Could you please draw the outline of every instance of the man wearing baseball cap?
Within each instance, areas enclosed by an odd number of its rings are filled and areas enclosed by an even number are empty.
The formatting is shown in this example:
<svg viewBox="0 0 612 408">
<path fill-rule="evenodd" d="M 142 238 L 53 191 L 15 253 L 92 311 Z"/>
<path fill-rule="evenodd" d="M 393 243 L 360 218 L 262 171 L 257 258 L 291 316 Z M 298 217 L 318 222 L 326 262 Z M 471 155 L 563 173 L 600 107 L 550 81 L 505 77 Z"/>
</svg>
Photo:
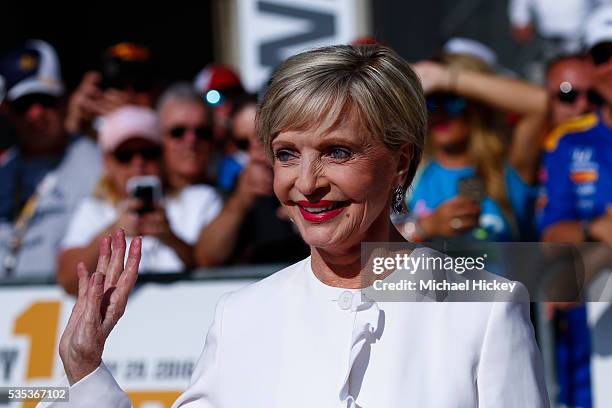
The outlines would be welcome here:
<svg viewBox="0 0 612 408">
<path fill-rule="evenodd" d="M 0 162 L 0 271 L 0 275 L 53 275 L 58 245 L 67 223 L 69 215 L 78 199 L 90 193 L 100 170 L 100 156 L 94 142 L 68 135 L 64 128 L 64 115 L 63 102 L 64 88 L 57 54 L 51 45 L 41 40 L 30 40 L 0 57 L 0 75 L 4 80 L 5 94 L 2 109 L 17 132 L 17 145 L 7 151 Z"/>
<path fill-rule="evenodd" d="M 589 18 L 585 27 L 584 42 L 593 64 L 592 86 L 604 102 L 598 111 L 563 123 L 550 134 L 545 143 L 544 170 L 546 201 L 539 224 L 542 240 L 554 242 L 593 242 L 612 243 L 612 5 L 605 5 L 595 10 Z M 590 373 L 590 333 L 587 325 L 585 305 L 578 306 L 557 312 L 558 329 L 556 338 L 557 370 L 560 389 L 560 402 L 568 406 L 591 406 Z M 604 269 L 598 267 L 594 269 L 595 273 Z"/>
</svg>

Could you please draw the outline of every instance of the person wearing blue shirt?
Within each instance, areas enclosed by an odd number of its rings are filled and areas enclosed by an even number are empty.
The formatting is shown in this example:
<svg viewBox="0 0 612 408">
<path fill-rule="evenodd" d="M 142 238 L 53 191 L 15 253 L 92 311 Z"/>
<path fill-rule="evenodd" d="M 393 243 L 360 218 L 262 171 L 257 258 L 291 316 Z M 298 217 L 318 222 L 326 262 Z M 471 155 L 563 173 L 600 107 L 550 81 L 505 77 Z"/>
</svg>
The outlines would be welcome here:
<svg viewBox="0 0 612 408">
<path fill-rule="evenodd" d="M 538 227 L 545 240 L 552 241 L 564 240 L 570 242 L 590 241 L 594 240 L 603 241 L 605 237 L 599 226 L 609 223 L 608 219 L 612 214 L 612 128 L 607 125 L 603 110 L 596 113 L 589 114 L 563 124 L 550 135 L 546 142 L 546 152 L 544 156 L 545 204 L 538 221 Z"/>
<path fill-rule="evenodd" d="M 529 228 L 531 216 L 531 210 L 534 200 L 534 189 L 523 180 L 512 166 L 506 165 L 504 169 L 504 179 L 509 199 L 516 223 L 507 217 L 499 204 L 489 196 L 484 196 L 480 202 L 480 215 L 478 221 L 478 227 L 467 232 L 465 237 L 469 239 L 492 241 L 512 241 L 516 239 L 518 233 L 525 237 L 530 234 Z M 408 202 L 408 206 L 417 217 L 425 217 L 429 215 L 443 203 L 459 195 L 462 181 L 476 178 L 475 168 L 471 166 L 452 168 L 443 167 L 438 161 L 431 161 L 424 168 Z"/>
<path fill-rule="evenodd" d="M 538 228 L 544 241 L 575 242 L 606 240 L 599 230 L 599 225 L 605 225 L 612 218 L 608 213 L 612 200 L 611 178 L 612 174 L 612 133 L 600 111 L 571 120 L 555 129 L 547 139 L 545 146 L 546 151 L 543 158 L 543 172 L 544 184 L 540 199 L 544 207 L 537 213 Z M 561 303 L 555 303 L 558 307 L 554 316 L 556 367 L 559 390 L 559 402 L 571 407 L 592 407 L 590 370 L 591 342 L 585 305 L 568 303 L 563 308 Z"/>
<path fill-rule="evenodd" d="M 593 64 L 593 88 L 602 98 L 602 106 L 598 113 L 590 114 L 564 124 L 555 130 L 546 140 L 545 170 L 545 202 L 542 212 L 539 216 L 538 225 L 543 241 L 578 242 L 589 241 L 612 242 L 612 70 L 612 5 L 605 5 L 594 11 L 589 20 L 584 40 Z"/>
<path fill-rule="evenodd" d="M 415 64 L 426 93 L 429 112 L 429 132 L 426 151 L 426 160 L 408 193 L 407 204 L 411 219 L 402 225 L 403 220 L 393 220 L 404 234 L 415 240 L 450 240 L 488 242 L 532 240 L 535 234 L 533 222 L 533 210 L 537 193 L 530 183 L 534 182 L 539 152 L 537 139 L 546 120 L 548 94 L 541 88 L 518 80 L 495 75 L 484 59 L 476 55 L 452 52 L 442 55 L 438 62 L 426 61 Z M 510 143 L 506 140 L 501 112 L 516 114 L 518 118 Z"/>
<path fill-rule="evenodd" d="M 604 5 L 593 12 L 586 26 L 584 42 L 588 48 L 593 65 L 592 85 L 603 101 L 601 108 L 596 112 L 579 117 L 562 124 L 550 134 L 545 143 L 545 154 L 543 158 L 543 174 L 544 184 L 537 216 L 538 229 L 543 241 L 575 243 L 594 241 L 612 244 L 612 23 L 612 5 Z M 571 407 L 591 407 L 593 403 L 591 393 L 590 367 L 591 353 L 591 336 L 587 322 L 586 306 L 582 304 L 571 307 L 558 308 L 556 315 L 556 343 L 557 371 L 560 391 L 559 402 Z M 587 281 L 594 276 L 586 276 Z"/>
</svg>

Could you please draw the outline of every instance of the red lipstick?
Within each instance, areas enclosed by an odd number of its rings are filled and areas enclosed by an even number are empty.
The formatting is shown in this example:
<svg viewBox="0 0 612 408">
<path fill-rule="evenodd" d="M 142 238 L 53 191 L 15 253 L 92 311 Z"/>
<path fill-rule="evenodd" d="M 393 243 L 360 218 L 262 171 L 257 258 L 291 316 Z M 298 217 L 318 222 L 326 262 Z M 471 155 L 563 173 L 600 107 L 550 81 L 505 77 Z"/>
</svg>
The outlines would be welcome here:
<svg viewBox="0 0 612 408">
<path fill-rule="evenodd" d="M 322 200 L 317 202 L 303 201 L 297 201 L 296 204 L 298 205 L 301 215 L 307 222 L 320 223 L 330 220 L 340 214 L 348 204 L 348 202 Z M 312 212 L 305 208 L 314 209 L 329 208 L 329 209 Z"/>
</svg>

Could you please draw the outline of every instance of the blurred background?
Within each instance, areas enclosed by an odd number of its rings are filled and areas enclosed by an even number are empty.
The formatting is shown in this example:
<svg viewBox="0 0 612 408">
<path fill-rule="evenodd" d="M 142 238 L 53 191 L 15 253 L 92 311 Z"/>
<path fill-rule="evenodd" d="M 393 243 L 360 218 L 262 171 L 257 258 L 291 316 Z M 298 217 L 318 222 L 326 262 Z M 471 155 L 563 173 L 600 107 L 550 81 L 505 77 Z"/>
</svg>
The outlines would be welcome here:
<svg viewBox="0 0 612 408">
<path fill-rule="evenodd" d="M 77 16 L 50 4 L 39 4 L 34 11 L 29 6 L 15 2 L 6 5 L 6 15 L 11 16 L 1 27 L 0 49 L 8 50 L 28 38 L 41 38 L 51 43 L 57 49 L 62 65 L 64 77 L 69 87 L 76 87 L 84 72 L 96 66 L 100 51 L 115 43 L 126 41 L 146 44 L 151 48 L 159 66 L 159 73 L 164 80 L 189 79 L 201 67 L 214 61 L 239 65 L 239 52 L 236 41 L 240 31 L 250 32 L 258 27 L 240 27 L 236 17 L 237 1 L 209 0 L 194 4 L 184 1 L 175 2 L 172 7 L 150 4 L 145 6 L 114 1 L 80 6 Z M 350 5 L 356 15 L 350 22 L 350 34 L 358 36 L 371 36 L 392 47 L 410 62 L 430 57 L 448 39 L 457 36 L 477 39 L 495 48 L 503 65 L 519 72 L 525 60 L 537 48 L 536 44 L 522 45 L 513 40 L 508 13 L 508 0 L 491 1 L 483 0 L 434 0 L 426 2 L 390 0 L 354 0 Z M 308 8 L 308 2 L 287 2 L 297 10 Z M 287 37 L 302 30 L 284 26 Z"/>
</svg>

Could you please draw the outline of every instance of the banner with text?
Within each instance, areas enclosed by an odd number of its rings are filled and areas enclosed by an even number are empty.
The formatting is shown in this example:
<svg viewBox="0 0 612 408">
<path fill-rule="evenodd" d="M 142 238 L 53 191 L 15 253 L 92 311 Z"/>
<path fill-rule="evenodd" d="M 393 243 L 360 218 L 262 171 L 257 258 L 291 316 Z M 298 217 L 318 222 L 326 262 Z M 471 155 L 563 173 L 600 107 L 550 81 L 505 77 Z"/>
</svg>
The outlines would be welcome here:
<svg viewBox="0 0 612 408">
<path fill-rule="evenodd" d="M 357 36 L 357 27 L 354 0 L 238 0 L 238 16 L 240 73 L 246 88 L 252 92 L 258 91 L 266 82 L 274 69 L 287 57 L 310 48 L 354 41 Z"/>
<path fill-rule="evenodd" d="M 125 314 L 113 331 L 107 342 L 103 358 L 122 388 L 127 391 L 135 408 L 168 408 L 189 383 L 191 373 L 203 348 L 205 337 L 213 319 L 216 302 L 223 293 L 235 290 L 253 281 L 251 280 L 218 280 L 212 281 L 188 281 L 171 284 L 148 283 L 137 287 L 131 297 Z M 63 376 L 63 368 L 57 350 L 61 333 L 70 315 L 75 300 L 56 286 L 0 286 L 0 387 L 20 387 L 49 386 L 58 384 Z M 35 402 L 9 402 L 9 395 L 5 392 L 0 398 L 0 407 L 23 408 L 34 408 Z"/>
</svg>

